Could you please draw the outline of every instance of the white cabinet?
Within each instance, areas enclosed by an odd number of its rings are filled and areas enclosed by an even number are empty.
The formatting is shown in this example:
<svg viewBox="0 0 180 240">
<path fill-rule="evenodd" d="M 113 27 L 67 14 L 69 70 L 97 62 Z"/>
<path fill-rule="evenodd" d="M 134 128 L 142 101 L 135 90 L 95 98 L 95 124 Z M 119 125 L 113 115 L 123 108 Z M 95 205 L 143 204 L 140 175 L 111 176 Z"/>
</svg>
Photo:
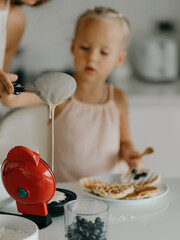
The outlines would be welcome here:
<svg viewBox="0 0 180 240">
<path fill-rule="evenodd" d="M 153 169 L 160 173 L 161 173 L 162 177 L 180 177 L 180 102 L 168 102 L 168 100 L 159 103 L 155 101 L 151 103 L 146 103 L 146 97 L 142 98 L 142 103 L 136 103 L 130 98 L 129 105 L 129 117 L 131 132 L 132 139 L 137 150 L 142 151 L 147 147 L 152 146 L 154 149 L 154 153 L 148 156 L 148 155 L 144 157 L 145 161 L 145 167 Z"/>
</svg>

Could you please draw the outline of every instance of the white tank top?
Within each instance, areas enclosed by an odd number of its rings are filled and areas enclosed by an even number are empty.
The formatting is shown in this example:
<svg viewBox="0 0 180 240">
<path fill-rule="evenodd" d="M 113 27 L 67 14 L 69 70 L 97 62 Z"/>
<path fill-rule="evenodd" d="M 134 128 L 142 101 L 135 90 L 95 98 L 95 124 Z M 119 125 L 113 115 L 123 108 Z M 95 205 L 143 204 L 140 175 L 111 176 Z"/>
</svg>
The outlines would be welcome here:
<svg viewBox="0 0 180 240">
<path fill-rule="evenodd" d="M 10 0 L 7 0 L 6 7 L 4 10 L 0 10 L 0 69 L 2 69 L 4 64 L 5 53 L 6 49 L 7 27 L 7 22 L 9 11 L 10 4 Z"/>
<path fill-rule="evenodd" d="M 114 89 L 112 86 L 108 86 L 110 96 L 108 102 L 96 105 L 85 103 L 78 100 L 73 96 L 68 104 L 61 113 L 55 120 L 55 174 L 57 182 L 76 181 L 80 178 L 109 172 L 124 171 L 118 164 L 118 155 L 120 147 L 120 114 L 113 97 Z"/>
</svg>

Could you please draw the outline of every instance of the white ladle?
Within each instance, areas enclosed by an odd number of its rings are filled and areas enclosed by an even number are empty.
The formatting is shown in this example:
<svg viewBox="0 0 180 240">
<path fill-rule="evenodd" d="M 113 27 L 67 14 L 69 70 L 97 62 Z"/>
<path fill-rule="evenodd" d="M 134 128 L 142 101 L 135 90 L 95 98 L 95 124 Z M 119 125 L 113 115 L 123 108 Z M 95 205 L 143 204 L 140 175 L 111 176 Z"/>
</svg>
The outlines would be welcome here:
<svg viewBox="0 0 180 240">
<path fill-rule="evenodd" d="M 76 89 L 76 82 L 73 77 L 65 73 L 57 72 L 48 72 L 50 73 L 45 73 L 38 77 L 34 84 L 35 86 L 40 92 L 41 93 L 40 98 L 44 101 L 49 104 L 58 105 L 60 104 L 72 96 Z"/>
<path fill-rule="evenodd" d="M 22 92 L 29 92 L 34 93 L 40 97 L 43 101 L 49 105 L 50 118 L 52 118 L 52 166 L 52 171 L 54 171 L 54 115 L 55 107 L 63 102 L 73 95 L 76 89 L 76 82 L 73 77 L 67 74 L 59 72 L 47 72 L 38 77 L 34 84 L 34 87 L 26 86 L 20 86 L 17 82 L 13 83 L 15 90 L 15 94 L 18 94 Z"/>
<path fill-rule="evenodd" d="M 35 82 L 35 86 L 40 92 L 41 93 L 40 98 L 44 101 L 49 105 L 50 117 L 51 118 L 52 118 L 52 166 L 52 171 L 54 171 L 54 115 L 55 107 L 63 102 L 73 95 L 73 94 L 76 89 L 76 82 L 73 77 L 69 75 L 64 73 L 55 72 L 51 72 L 49 73 L 45 73 L 40 76 Z"/>
<path fill-rule="evenodd" d="M 18 94 L 22 92 L 27 92 L 34 93 L 40 97 L 43 101 L 50 105 L 56 105 L 56 106 L 60 104 L 66 100 L 73 95 L 76 89 L 76 82 L 73 77 L 65 73 L 59 72 L 46 72 L 48 73 L 44 73 L 38 77 L 34 84 L 34 87 L 28 86 L 22 86 L 16 82 L 13 83 L 15 91 L 15 94 Z"/>
</svg>

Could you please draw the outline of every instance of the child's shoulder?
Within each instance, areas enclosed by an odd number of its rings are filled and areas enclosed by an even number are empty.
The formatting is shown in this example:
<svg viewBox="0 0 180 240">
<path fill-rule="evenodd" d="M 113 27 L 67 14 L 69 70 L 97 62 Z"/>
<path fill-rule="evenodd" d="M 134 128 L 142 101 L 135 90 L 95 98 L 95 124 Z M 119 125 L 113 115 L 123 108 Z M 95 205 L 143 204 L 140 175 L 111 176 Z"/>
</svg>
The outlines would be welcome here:
<svg viewBox="0 0 180 240">
<path fill-rule="evenodd" d="M 125 108 L 127 109 L 128 107 L 127 95 L 126 92 L 121 89 L 117 88 L 114 87 L 114 101 L 116 104 L 120 112 Z"/>
<path fill-rule="evenodd" d="M 114 87 L 114 99 L 118 101 L 127 101 L 127 95 L 125 91 L 121 89 L 117 88 Z"/>
</svg>

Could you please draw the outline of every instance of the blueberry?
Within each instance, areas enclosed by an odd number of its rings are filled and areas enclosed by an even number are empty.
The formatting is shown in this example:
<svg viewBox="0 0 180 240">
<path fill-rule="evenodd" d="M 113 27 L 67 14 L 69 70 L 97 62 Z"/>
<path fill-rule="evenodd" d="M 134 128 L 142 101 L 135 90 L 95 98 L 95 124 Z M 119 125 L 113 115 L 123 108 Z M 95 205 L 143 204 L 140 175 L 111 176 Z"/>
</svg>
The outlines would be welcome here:
<svg viewBox="0 0 180 240">
<path fill-rule="evenodd" d="M 103 223 L 102 222 L 101 218 L 97 217 L 95 220 L 95 223 L 99 225 L 99 224 Z"/>
<path fill-rule="evenodd" d="M 98 234 L 99 236 L 100 234 L 101 233 L 99 229 L 95 229 L 94 234 L 97 238 Z"/>
<path fill-rule="evenodd" d="M 138 173 L 137 172 L 137 169 L 132 169 L 131 173 L 134 174 Z"/>
<path fill-rule="evenodd" d="M 84 232 L 83 230 L 82 237 L 86 239 L 87 238 L 89 237 L 90 233 L 88 230 L 85 230 Z"/>
<path fill-rule="evenodd" d="M 69 237 L 70 239 L 72 235 L 70 234 L 72 233 L 67 233 L 66 237 L 69 239 Z"/>
<path fill-rule="evenodd" d="M 72 224 L 68 226 L 68 231 L 71 231 L 76 229 L 77 227 L 75 223 L 72 223 Z"/>
<path fill-rule="evenodd" d="M 83 232 L 84 230 L 82 226 L 78 226 L 80 227 L 78 228 L 80 232 Z"/>
<path fill-rule="evenodd" d="M 81 223 L 84 224 L 87 220 L 83 218 L 82 217 Z"/>
<path fill-rule="evenodd" d="M 101 223 L 95 224 L 96 228 L 100 230 L 101 232 L 103 228 L 104 230 L 104 222 L 99 222 Z"/>
<path fill-rule="evenodd" d="M 136 174 L 134 177 L 135 180 L 137 180 L 142 176 L 140 174 Z"/>
<path fill-rule="evenodd" d="M 147 172 L 145 172 L 141 173 L 142 178 L 143 177 L 146 177 L 147 176 Z"/>
<path fill-rule="evenodd" d="M 82 225 L 84 229 L 89 229 L 89 224 L 90 223 L 86 222 Z"/>
<path fill-rule="evenodd" d="M 74 239 L 78 240 L 82 240 L 83 239 L 81 235 L 82 234 L 77 233 L 74 235 Z"/>
<path fill-rule="evenodd" d="M 76 221 L 78 222 L 82 220 L 83 218 L 80 216 L 76 216 Z"/>
<path fill-rule="evenodd" d="M 89 221 L 89 229 L 92 230 L 93 230 L 94 226 L 93 222 L 91 221 Z"/>
<path fill-rule="evenodd" d="M 96 240 L 96 238 L 93 234 L 89 239 L 90 240 Z"/>
</svg>

